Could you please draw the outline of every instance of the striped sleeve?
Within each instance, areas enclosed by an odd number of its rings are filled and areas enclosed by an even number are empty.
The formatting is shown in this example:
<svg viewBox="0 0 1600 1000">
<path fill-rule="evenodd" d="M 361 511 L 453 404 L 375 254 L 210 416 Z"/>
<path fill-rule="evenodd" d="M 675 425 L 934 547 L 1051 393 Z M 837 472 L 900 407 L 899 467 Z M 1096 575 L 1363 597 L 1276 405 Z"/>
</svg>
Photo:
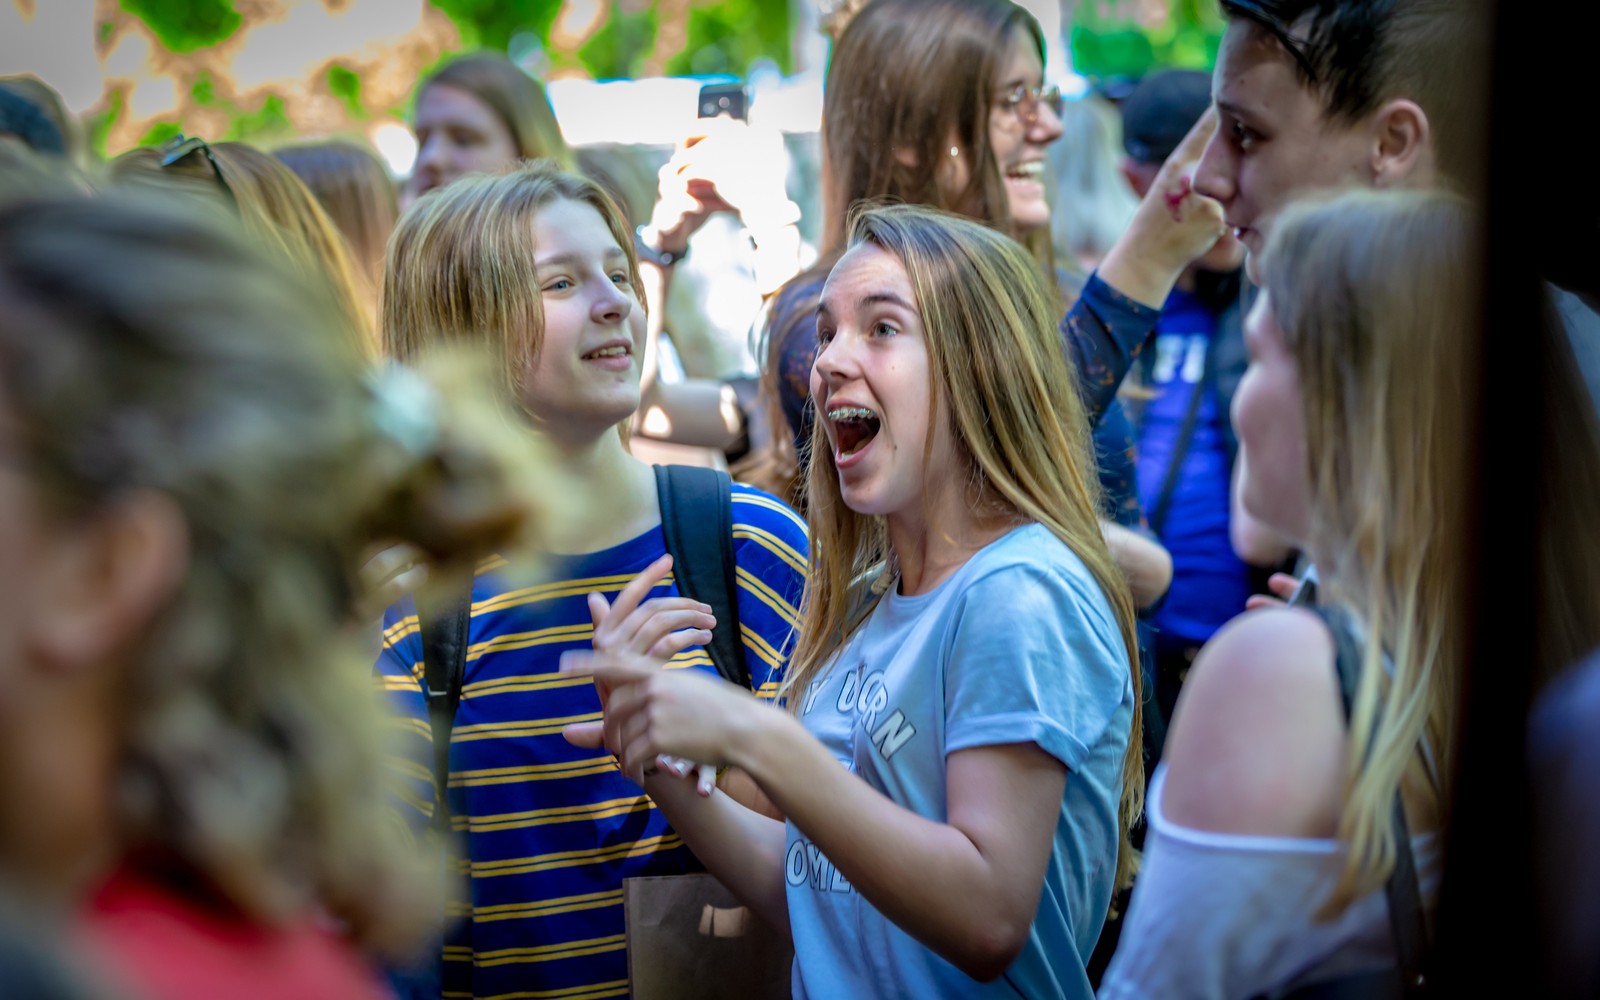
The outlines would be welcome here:
<svg viewBox="0 0 1600 1000">
<path fill-rule="evenodd" d="M 377 681 L 384 690 L 390 733 L 385 760 L 386 780 L 399 814 L 409 825 L 420 828 L 433 818 L 435 796 L 432 763 L 432 737 L 423 685 L 424 672 L 420 628 L 414 606 L 408 598 L 391 607 L 384 616 L 382 644 L 376 666 Z"/>
<path fill-rule="evenodd" d="M 800 603 L 808 564 L 809 542 L 806 525 L 799 515 L 777 498 L 754 488 L 736 484 L 733 489 L 733 533 L 737 571 L 738 603 L 741 633 L 754 689 L 760 698 L 776 698 L 798 635 Z"/>
</svg>

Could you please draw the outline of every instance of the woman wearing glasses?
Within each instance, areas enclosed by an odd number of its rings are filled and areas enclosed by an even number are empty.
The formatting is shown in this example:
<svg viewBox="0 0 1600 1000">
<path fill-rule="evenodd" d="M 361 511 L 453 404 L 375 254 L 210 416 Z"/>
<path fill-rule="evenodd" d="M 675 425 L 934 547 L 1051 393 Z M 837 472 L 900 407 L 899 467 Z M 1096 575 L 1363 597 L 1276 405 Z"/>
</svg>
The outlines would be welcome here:
<svg viewBox="0 0 1600 1000">
<path fill-rule="evenodd" d="M 822 258 L 778 293 L 768 318 L 765 392 L 780 408 L 793 438 L 775 435 L 774 449 L 746 471 L 754 481 L 792 494 L 799 481 L 803 443 L 810 439 L 809 374 L 816 349 L 815 314 L 823 282 L 843 250 L 846 213 L 858 200 L 879 199 L 938 207 L 985 223 L 1026 243 L 1045 272 L 1053 274 L 1065 301 L 1078 300 L 1060 326 L 1092 424 L 1099 423 L 1134 355 L 1154 325 L 1158 310 L 1184 266 L 1223 232 L 1216 205 L 1189 193 L 1181 172 L 1194 157 L 1182 147 L 1129 228 L 1087 283 L 1056 271 L 1050 248 L 1046 148 L 1061 136 L 1059 91 L 1043 86 L 1044 35 L 1031 15 L 1009 0 L 873 0 L 849 21 L 838 37 L 827 79 L 823 127 L 825 220 Z M 1125 484 L 1107 483 L 1115 505 L 1132 496 L 1131 475 Z M 1102 452 L 1126 451 L 1101 440 Z M 1139 519 L 1135 500 L 1129 520 Z"/>
</svg>

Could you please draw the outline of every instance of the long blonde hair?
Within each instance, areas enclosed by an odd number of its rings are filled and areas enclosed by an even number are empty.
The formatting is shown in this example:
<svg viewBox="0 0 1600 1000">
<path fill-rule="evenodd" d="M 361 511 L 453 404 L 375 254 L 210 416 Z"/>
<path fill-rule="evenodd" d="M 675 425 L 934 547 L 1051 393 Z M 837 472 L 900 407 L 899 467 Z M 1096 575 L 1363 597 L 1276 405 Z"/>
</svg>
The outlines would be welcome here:
<svg viewBox="0 0 1600 1000">
<path fill-rule="evenodd" d="M 490 350 L 513 398 L 522 399 L 522 381 L 538 357 L 543 341 L 544 319 L 531 222 L 541 208 L 558 200 L 570 200 L 594 207 L 626 255 L 628 275 L 634 289 L 641 286 L 634 241 L 623 216 L 607 194 L 591 180 L 562 171 L 548 160 L 520 164 L 494 175 L 470 175 L 424 196 L 401 218 L 389 245 L 382 300 L 384 346 L 390 356 L 404 360 L 440 342 L 470 343 Z"/>
<path fill-rule="evenodd" d="M 968 485 L 971 510 L 980 520 L 1043 524 L 1084 563 L 1103 591 L 1120 627 L 1136 703 L 1123 771 L 1117 884 L 1130 880 L 1137 857 L 1126 837 L 1142 806 L 1141 679 L 1135 658 L 1134 608 L 1127 584 L 1108 551 L 1098 524 L 1098 486 L 1087 421 L 1059 342 L 1056 305 L 1034 258 L 1017 242 L 971 220 L 914 205 L 860 209 L 851 220 L 851 245 L 873 244 L 899 259 L 910 279 L 927 342 L 934 406 L 947 408 Z M 809 462 L 807 512 L 813 542 L 798 645 L 785 686 L 792 711 L 859 622 L 860 581 L 893 557 L 883 518 L 855 513 L 842 501 L 836 467 L 829 460 Z M 829 453 L 821 421 L 813 427 L 813 453 Z"/>
<path fill-rule="evenodd" d="M 1323 600 L 1352 608 L 1365 630 L 1365 647 L 1350 725 L 1346 784 L 1337 835 L 1350 849 L 1327 909 L 1333 913 L 1381 885 L 1395 864 L 1392 803 L 1402 783 L 1434 814 L 1449 807 L 1463 659 L 1465 597 L 1459 571 L 1465 538 L 1462 495 L 1468 483 L 1471 357 L 1460 338 L 1473 327 L 1476 230 L 1464 201 L 1442 194 L 1356 192 L 1286 212 L 1263 258 L 1270 305 L 1301 379 L 1312 502 L 1309 545 L 1317 554 Z M 1425 765 L 1424 746 L 1438 765 L 1432 771 Z"/>
</svg>

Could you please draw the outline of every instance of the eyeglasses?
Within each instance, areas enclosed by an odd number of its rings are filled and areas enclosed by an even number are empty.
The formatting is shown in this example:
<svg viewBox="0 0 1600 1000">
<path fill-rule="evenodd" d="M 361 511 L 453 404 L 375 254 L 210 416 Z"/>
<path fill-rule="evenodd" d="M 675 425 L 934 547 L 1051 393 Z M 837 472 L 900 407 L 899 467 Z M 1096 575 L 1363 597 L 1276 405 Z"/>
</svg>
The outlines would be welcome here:
<svg viewBox="0 0 1600 1000">
<path fill-rule="evenodd" d="M 1001 110 L 1013 116 L 1025 127 L 1030 127 L 1037 122 L 1040 105 L 1047 106 L 1059 119 L 1065 103 L 1058 86 L 1048 87 L 1019 85 L 998 97 L 998 105 Z"/>
<path fill-rule="evenodd" d="M 186 137 L 179 133 L 166 143 L 161 149 L 160 167 L 169 168 L 179 164 L 196 153 L 203 154 L 223 191 L 227 195 L 230 202 L 237 204 L 234 194 L 209 144 L 199 137 Z"/>
<path fill-rule="evenodd" d="M 1288 25 L 1276 14 L 1267 10 L 1260 0 L 1224 0 L 1223 5 L 1228 11 L 1238 16 L 1246 17 L 1274 35 L 1283 47 L 1299 66 L 1310 82 L 1317 83 L 1318 76 L 1306 52 L 1307 41 L 1294 36 Z"/>
</svg>

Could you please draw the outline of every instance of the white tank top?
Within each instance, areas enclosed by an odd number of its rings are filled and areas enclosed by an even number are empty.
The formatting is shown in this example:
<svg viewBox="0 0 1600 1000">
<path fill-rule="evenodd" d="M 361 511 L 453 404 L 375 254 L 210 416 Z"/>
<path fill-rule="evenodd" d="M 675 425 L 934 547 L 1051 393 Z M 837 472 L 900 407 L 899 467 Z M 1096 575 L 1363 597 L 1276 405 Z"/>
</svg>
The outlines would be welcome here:
<svg viewBox="0 0 1600 1000">
<path fill-rule="evenodd" d="M 1250 836 L 1197 830 L 1168 822 L 1161 811 L 1165 766 L 1154 774 L 1147 801 L 1149 826 L 1138 884 L 1120 938 L 1118 949 L 1099 992 L 1100 1000 L 1191 998 L 1237 1000 L 1347 974 L 1377 970 L 1395 965 L 1386 898 L 1381 888 L 1354 902 L 1336 917 L 1322 922 L 1315 915 L 1334 886 L 1345 853 L 1337 840 Z M 1411 838 L 1425 907 L 1431 913 L 1439 879 L 1440 860 L 1436 836 L 1428 834 Z"/>
</svg>

